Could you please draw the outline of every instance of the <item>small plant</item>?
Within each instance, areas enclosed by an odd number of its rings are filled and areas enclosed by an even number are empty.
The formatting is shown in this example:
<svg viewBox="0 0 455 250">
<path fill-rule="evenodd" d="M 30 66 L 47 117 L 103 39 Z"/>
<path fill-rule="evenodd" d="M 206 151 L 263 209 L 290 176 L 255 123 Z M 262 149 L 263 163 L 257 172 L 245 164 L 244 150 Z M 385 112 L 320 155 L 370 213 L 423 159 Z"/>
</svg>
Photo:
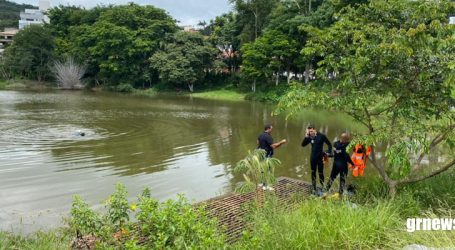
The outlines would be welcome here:
<svg viewBox="0 0 455 250">
<path fill-rule="evenodd" d="M 225 239 L 223 234 L 219 233 L 217 222 L 208 217 L 203 207 L 196 207 L 189 203 L 182 195 L 175 200 L 169 200 L 163 203 L 151 198 L 151 191 L 147 187 L 138 198 L 138 202 L 130 204 L 127 199 L 128 195 L 124 184 L 117 184 L 115 192 L 108 198 L 106 206 L 108 212 L 103 218 L 90 209 L 88 205 L 78 196 L 76 196 L 71 210 L 70 227 L 72 232 L 76 232 L 76 239 L 72 246 L 83 246 L 90 242 L 90 246 L 105 249 L 197 249 L 225 249 Z M 134 211 L 136 222 L 130 222 L 130 211 Z"/>
<path fill-rule="evenodd" d="M 127 197 L 128 194 L 124 185 L 120 183 L 117 183 L 115 192 L 109 197 L 106 203 L 106 207 L 108 208 L 108 217 L 111 223 L 119 229 L 122 229 L 125 222 L 129 221 L 129 214 L 130 206 Z"/>
<path fill-rule="evenodd" d="M 275 158 L 267 158 L 265 150 L 256 150 L 252 152 L 249 151 L 248 155 L 242 160 L 238 162 L 235 168 L 235 172 L 243 173 L 244 178 L 246 182 L 236 190 L 242 193 L 249 192 L 256 190 L 256 187 L 261 183 L 273 184 L 276 181 L 274 175 L 275 168 L 281 164 L 279 160 Z"/>
<path fill-rule="evenodd" d="M 88 204 L 82 200 L 80 196 L 76 195 L 72 204 L 72 207 L 70 211 L 71 217 L 69 221 L 70 228 L 75 231 L 77 236 L 86 235 L 95 235 L 100 230 L 101 222 L 99 215 L 92 210 L 90 208 Z"/>
</svg>

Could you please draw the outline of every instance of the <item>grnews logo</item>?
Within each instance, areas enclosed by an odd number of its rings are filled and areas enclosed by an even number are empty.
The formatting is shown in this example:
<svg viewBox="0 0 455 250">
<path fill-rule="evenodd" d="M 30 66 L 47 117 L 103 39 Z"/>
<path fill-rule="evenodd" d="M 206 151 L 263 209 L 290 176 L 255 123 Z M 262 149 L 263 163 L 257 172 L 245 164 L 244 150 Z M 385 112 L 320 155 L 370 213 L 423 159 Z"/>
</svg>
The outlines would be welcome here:
<svg viewBox="0 0 455 250">
<path fill-rule="evenodd" d="M 442 230 L 444 231 L 455 230 L 455 219 L 449 218 L 432 218 L 434 219 L 428 218 L 408 218 L 406 224 L 407 228 L 407 232 L 423 231 Z"/>
</svg>

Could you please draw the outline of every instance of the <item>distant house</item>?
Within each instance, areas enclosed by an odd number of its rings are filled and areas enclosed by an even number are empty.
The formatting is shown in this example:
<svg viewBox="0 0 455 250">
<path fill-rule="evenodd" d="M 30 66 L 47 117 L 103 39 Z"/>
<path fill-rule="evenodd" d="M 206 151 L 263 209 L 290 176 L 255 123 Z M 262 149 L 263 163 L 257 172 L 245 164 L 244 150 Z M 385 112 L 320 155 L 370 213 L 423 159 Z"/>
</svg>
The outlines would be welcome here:
<svg viewBox="0 0 455 250">
<path fill-rule="evenodd" d="M 193 28 L 195 27 L 191 25 L 186 25 L 184 26 L 180 26 L 181 29 L 186 32 L 197 32 L 197 29 Z"/>
<path fill-rule="evenodd" d="M 455 16 L 453 16 L 449 18 L 449 24 L 455 24 Z"/>
<path fill-rule="evenodd" d="M 19 29 L 22 29 L 29 25 L 41 25 L 45 23 L 49 23 L 49 18 L 45 15 L 46 11 L 50 8 L 50 1 L 48 0 L 39 0 L 39 9 L 26 9 L 22 12 L 20 12 Z"/>
<path fill-rule="evenodd" d="M 0 32 L 0 57 L 2 57 L 4 50 L 4 49 L 6 45 L 11 43 L 13 39 L 13 37 L 17 34 L 19 30 L 16 28 L 5 28 L 3 32 Z"/>
</svg>

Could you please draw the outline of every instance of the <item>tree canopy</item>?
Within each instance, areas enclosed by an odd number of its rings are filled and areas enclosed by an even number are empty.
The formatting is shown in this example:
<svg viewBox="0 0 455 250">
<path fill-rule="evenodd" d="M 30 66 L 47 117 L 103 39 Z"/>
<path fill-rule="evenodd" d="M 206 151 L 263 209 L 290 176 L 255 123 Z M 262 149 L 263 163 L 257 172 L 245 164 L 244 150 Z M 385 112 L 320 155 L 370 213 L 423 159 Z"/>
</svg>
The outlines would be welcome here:
<svg viewBox="0 0 455 250">
<path fill-rule="evenodd" d="M 317 107 L 335 110 L 349 115 L 368 128 L 368 133 L 358 136 L 353 142 L 385 147 L 385 156 L 383 160 L 372 154 L 371 162 L 389 186 L 393 196 L 397 185 L 414 182 L 428 178 L 446 170 L 455 165 L 455 159 L 450 157 L 434 166 L 421 164 L 424 157 L 441 146 L 453 153 L 455 142 L 455 111 L 449 104 L 453 99 L 451 92 L 455 84 L 455 26 L 448 24 L 447 14 L 453 11 L 455 5 L 448 1 L 426 1 L 376 0 L 355 9 L 350 7 L 343 9 L 341 19 L 328 28 L 320 29 L 307 25 L 300 27 L 311 36 L 301 54 L 307 59 L 322 58 L 318 61 L 316 72 L 318 78 L 325 83 L 321 87 L 316 84 L 304 85 L 296 84 L 291 91 L 280 103 L 280 108 L 295 111 L 304 107 Z"/>
</svg>

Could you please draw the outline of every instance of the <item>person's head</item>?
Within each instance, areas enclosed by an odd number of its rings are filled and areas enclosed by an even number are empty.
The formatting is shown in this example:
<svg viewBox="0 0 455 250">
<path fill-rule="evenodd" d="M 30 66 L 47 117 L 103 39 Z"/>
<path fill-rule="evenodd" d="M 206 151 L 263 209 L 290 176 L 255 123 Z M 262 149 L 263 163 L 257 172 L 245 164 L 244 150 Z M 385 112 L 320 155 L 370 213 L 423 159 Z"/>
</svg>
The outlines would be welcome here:
<svg viewBox="0 0 455 250">
<path fill-rule="evenodd" d="M 340 141 L 343 143 L 349 143 L 350 139 L 350 135 L 347 133 L 342 133 L 340 137 Z"/>
<path fill-rule="evenodd" d="M 268 124 L 264 126 L 264 131 L 268 133 L 271 133 L 273 129 L 273 126 L 270 124 Z"/>
<path fill-rule="evenodd" d="M 313 125 L 309 125 L 307 128 L 309 135 L 313 137 L 316 136 L 317 131 Z"/>
</svg>

